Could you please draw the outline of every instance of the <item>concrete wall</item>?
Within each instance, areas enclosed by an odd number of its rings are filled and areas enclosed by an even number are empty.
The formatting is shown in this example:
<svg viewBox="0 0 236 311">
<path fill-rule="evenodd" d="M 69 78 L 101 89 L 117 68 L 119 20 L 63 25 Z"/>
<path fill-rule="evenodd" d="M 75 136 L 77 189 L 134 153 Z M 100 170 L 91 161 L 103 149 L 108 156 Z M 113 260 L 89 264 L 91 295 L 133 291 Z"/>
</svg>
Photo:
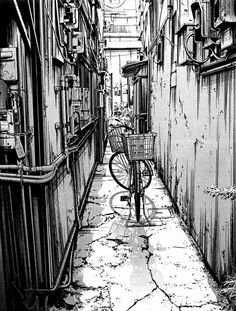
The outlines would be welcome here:
<svg viewBox="0 0 236 311">
<path fill-rule="evenodd" d="M 63 280 L 65 267 L 73 250 L 73 242 L 80 224 L 79 220 L 97 161 L 101 160 L 104 150 L 105 112 L 97 97 L 103 92 L 103 87 L 98 78 L 99 65 L 98 48 L 99 33 L 90 25 L 91 11 L 96 9 L 89 1 L 84 1 L 78 6 L 79 26 L 66 25 L 68 19 L 63 14 L 64 7 L 62 2 L 49 1 L 45 3 L 40 1 L 19 1 L 19 7 L 10 6 L 7 0 L 0 3 L 0 153 L 0 259 L 0 274 L 1 278 L 0 295 L 2 301 L 0 310 L 24 310 L 32 308 L 47 310 L 46 302 L 40 300 L 37 295 L 47 296 L 60 286 Z M 86 38 L 84 52 L 71 52 L 70 35 L 82 29 Z M 10 55 L 11 47 L 15 47 L 16 55 L 12 62 L 6 60 L 5 55 Z M 3 117 L 14 110 L 14 118 L 6 121 Z M 3 142 L 12 142 L 12 148 L 4 149 Z M 60 24 L 57 16 L 57 9 L 61 9 Z M 29 11 L 35 19 L 33 26 Z M 17 12 L 22 18 L 16 18 Z M 73 103 L 77 110 L 73 112 Z M 103 127 L 98 125 L 104 123 Z"/>
<path fill-rule="evenodd" d="M 164 41 L 164 56 L 163 63 L 155 64 L 156 53 L 154 47 L 151 52 L 150 80 L 152 129 L 157 132 L 156 153 L 156 160 L 158 164 L 159 171 L 173 198 L 178 207 L 181 216 L 188 226 L 189 230 L 199 245 L 208 263 L 219 279 L 224 279 L 226 275 L 235 273 L 235 210 L 234 201 L 213 198 L 203 191 L 212 185 L 223 187 L 235 184 L 235 97 L 236 70 L 234 66 L 228 69 L 217 67 L 213 70 L 204 71 L 203 65 L 199 74 L 199 68 L 191 65 L 178 66 L 177 51 L 177 35 L 174 44 L 171 38 L 172 22 L 168 19 L 163 29 L 165 34 Z M 185 11 L 181 5 L 185 21 L 190 4 L 185 3 Z"/>
</svg>

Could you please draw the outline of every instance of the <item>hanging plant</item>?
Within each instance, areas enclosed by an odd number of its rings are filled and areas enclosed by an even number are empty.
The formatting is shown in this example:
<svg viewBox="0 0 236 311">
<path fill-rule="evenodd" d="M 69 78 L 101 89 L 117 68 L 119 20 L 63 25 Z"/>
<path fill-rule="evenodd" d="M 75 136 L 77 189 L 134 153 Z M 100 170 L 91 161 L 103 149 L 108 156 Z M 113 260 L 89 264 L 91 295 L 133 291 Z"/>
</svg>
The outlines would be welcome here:
<svg viewBox="0 0 236 311">
<path fill-rule="evenodd" d="M 212 185 L 212 186 L 204 190 L 204 193 L 206 193 L 212 196 L 213 197 L 220 197 L 220 198 L 225 200 L 227 199 L 234 200 L 236 197 L 236 186 L 231 186 L 222 188 L 218 188 L 218 187 Z"/>
</svg>

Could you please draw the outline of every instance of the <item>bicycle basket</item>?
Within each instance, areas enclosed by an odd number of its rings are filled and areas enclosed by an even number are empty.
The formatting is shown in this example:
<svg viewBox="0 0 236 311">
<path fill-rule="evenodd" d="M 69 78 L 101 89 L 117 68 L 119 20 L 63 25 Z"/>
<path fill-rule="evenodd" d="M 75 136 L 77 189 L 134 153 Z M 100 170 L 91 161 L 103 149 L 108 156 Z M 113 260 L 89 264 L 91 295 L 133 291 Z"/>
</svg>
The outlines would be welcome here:
<svg viewBox="0 0 236 311">
<path fill-rule="evenodd" d="M 123 147 L 123 143 L 121 138 L 121 134 L 125 132 L 126 131 L 126 127 L 124 126 L 119 126 L 121 127 L 116 127 L 111 130 L 108 134 L 108 137 L 112 153 L 113 152 L 122 151 L 122 152 L 124 151 Z"/>
<path fill-rule="evenodd" d="M 124 151 L 126 155 L 129 160 L 149 160 L 153 159 L 154 155 L 154 143 L 156 135 L 155 133 L 150 133 L 146 134 L 123 134 L 122 137 Z"/>
</svg>

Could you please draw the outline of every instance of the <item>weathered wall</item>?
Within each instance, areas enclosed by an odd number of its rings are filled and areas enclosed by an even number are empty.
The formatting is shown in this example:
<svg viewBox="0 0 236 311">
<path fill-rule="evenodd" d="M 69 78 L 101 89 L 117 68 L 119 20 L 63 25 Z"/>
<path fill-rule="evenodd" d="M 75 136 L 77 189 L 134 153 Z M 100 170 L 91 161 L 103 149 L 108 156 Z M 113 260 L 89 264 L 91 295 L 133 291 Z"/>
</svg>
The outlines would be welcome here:
<svg viewBox="0 0 236 311">
<path fill-rule="evenodd" d="M 73 251 L 74 242 L 86 196 L 97 162 L 102 159 L 105 146 L 105 112 L 102 103 L 98 101 L 98 89 L 103 92 L 103 84 L 98 83 L 97 55 L 99 34 L 91 26 L 91 3 L 83 0 L 76 10 L 79 22 L 83 23 L 84 36 L 88 38 L 84 47 L 86 53 L 75 49 L 73 53 L 70 46 L 72 33 L 78 30 L 78 25 L 73 27 L 66 24 L 69 20 L 65 14 L 63 2 L 54 1 L 38 2 L 19 1 L 18 14 L 22 14 L 22 20 L 16 18 L 16 8 L 6 1 L 0 3 L 0 156 L 0 259 L 0 272 L 1 284 L 0 289 L 1 311 L 12 310 L 47 309 L 47 295 L 53 292 L 65 282 L 71 282 L 70 276 L 67 279 L 65 268 Z M 6 63 L 6 55 L 10 55 L 11 47 L 16 47 L 16 56 L 9 67 Z M 4 117 L 14 110 L 14 116 L 11 121 Z M 5 148 L 3 142 L 12 142 L 12 148 Z M 15 141 L 21 141 L 18 145 L 14 145 Z M 60 20 L 56 15 L 61 13 Z M 73 3 L 70 9 L 74 9 Z"/>
<path fill-rule="evenodd" d="M 235 219 L 234 202 L 211 197 L 203 191 L 212 185 L 223 187 L 235 184 L 235 98 L 236 68 L 216 70 L 198 74 L 191 65 L 185 66 L 177 66 L 177 60 L 173 51 L 173 45 L 165 37 L 164 42 L 164 62 L 158 65 L 152 62 L 150 81 L 151 97 L 151 113 L 153 130 L 157 133 L 156 158 L 160 172 L 171 194 L 179 209 L 181 216 L 187 224 L 190 232 L 196 240 L 210 266 L 214 271 L 219 279 L 223 279 L 227 274 L 235 273 Z M 165 35 L 170 38 L 169 33 L 169 21 L 165 28 Z M 175 71 L 175 82 L 173 82 L 173 67 Z M 153 50 L 152 60 L 155 54 Z"/>
</svg>

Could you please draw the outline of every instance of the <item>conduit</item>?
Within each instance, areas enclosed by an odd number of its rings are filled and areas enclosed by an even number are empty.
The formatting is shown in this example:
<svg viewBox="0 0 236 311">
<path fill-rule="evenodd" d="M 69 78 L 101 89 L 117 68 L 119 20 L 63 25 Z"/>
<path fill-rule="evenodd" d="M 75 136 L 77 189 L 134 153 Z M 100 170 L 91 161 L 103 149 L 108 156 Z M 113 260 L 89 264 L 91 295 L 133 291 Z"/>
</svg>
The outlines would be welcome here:
<svg viewBox="0 0 236 311">
<path fill-rule="evenodd" d="M 28 175 L 8 173 L 0 173 L 0 181 L 16 182 L 20 182 L 30 184 L 44 184 L 50 181 L 55 175 L 59 165 L 66 159 L 66 154 L 62 154 L 58 156 L 58 157 L 51 165 L 45 166 L 36 166 L 14 165 L 0 165 L 0 170 L 16 170 L 16 169 L 23 172 L 44 172 L 47 174 L 43 175 Z"/>
<path fill-rule="evenodd" d="M 0 173 L 0 181 L 11 182 L 15 182 L 29 184 L 43 184 L 47 183 L 51 181 L 55 175 L 59 165 L 66 159 L 68 160 L 69 154 L 77 151 L 83 145 L 94 130 L 96 126 L 98 118 L 96 118 L 93 128 L 81 139 L 77 145 L 69 147 L 69 149 L 67 145 L 67 154 L 63 154 L 59 155 L 55 161 L 51 165 L 45 166 L 35 166 L 15 165 L 10 165 L 8 164 L 4 165 L 0 165 L 0 170 L 18 170 L 24 172 L 34 172 L 47 173 L 42 175 L 27 175 L 11 173 Z"/>
</svg>

